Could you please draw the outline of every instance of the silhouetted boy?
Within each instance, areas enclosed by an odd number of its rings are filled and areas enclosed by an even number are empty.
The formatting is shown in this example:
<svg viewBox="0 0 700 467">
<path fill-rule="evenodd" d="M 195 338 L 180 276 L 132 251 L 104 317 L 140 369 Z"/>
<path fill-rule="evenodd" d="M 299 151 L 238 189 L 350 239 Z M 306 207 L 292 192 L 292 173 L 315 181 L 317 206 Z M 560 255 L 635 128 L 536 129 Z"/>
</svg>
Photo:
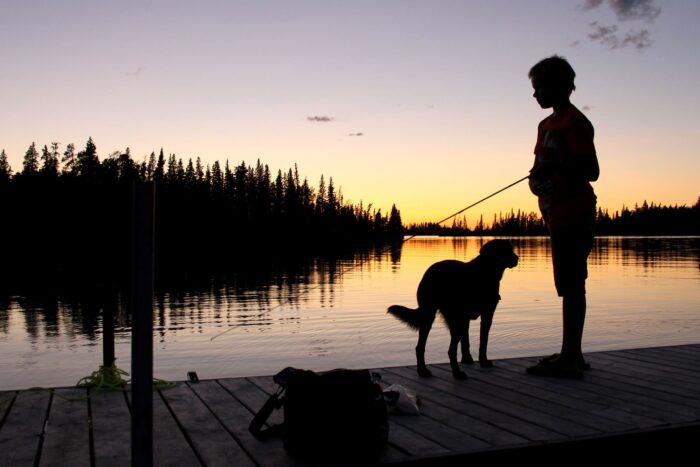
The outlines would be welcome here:
<svg viewBox="0 0 700 467">
<path fill-rule="evenodd" d="M 554 279 L 557 292 L 563 299 L 563 339 L 560 353 L 543 359 L 538 364 L 527 369 L 529 374 L 549 376 L 580 377 L 588 365 L 584 362 L 581 345 L 586 311 L 585 282 L 587 275 L 587 259 L 593 245 L 593 231 L 596 213 L 596 197 L 589 182 L 597 180 L 600 173 L 593 140 L 594 132 L 592 124 L 569 100 L 574 87 L 575 72 L 565 59 L 556 55 L 539 61 L 529 72 L 535 99 L 542 108 L 552 108 L 552 114 L 540 122 L 535 150 L 535 158 L 529 181 L 531 191 L 537 196 L 541 213 L 550 230 Z"/>
</svg>

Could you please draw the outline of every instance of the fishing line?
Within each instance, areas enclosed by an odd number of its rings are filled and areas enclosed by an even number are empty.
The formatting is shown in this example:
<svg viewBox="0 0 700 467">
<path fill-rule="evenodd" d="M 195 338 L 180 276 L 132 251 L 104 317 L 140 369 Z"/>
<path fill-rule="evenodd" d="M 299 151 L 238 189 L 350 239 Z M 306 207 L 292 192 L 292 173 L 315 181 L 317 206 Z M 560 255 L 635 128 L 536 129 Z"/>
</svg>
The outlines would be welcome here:
<svg viewBox="0 0 700 467">
<path fill-rule="evenodd" d="M 516 185 L 529 178 L 530 174 L 502 188 L 479 200 L 435 223 L 439 225 L 453 218 L 471 208 Z M 316 290 L 326 284 L 317 284 L 316 286 L 303 290 L 293 298 L 297 298 L 312 291 Z M 289 303 L 293 299 L 288 297 L 285 301 L 273 307 L 266 310 L 265 313 L 268 313 Z M 234 329 L 235 325 L 229 325 L 229 328 L 210 338 L 210 342 Z M 341 276 L 346 273 L 357 267 L 355 263 L 345 269 L 340 271 L 339 274 Z M 404 244 L 419 235 L 415 234 L 403 240 Z M 392 247 L 387 245 L 379 254 L 380 256 Z"/>
</svg>

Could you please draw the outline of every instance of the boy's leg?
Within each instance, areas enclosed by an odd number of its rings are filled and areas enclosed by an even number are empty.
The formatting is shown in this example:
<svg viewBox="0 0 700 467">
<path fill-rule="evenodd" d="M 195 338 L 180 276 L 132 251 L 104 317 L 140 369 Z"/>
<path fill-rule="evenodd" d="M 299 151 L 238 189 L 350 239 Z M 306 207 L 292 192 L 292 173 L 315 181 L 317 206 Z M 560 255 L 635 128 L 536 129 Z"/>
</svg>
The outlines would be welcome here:
<svg viewBox="0 0 700 467">
<path fill-rule="evenodd" d="M 567 294 L 563 296 L 563 335 L 562 346 L 558 362 L 567 366 L 577 367 L 583 360 L 582 347 L 582 340 L 585 321 L 586 307 L 586 299 L 585 294 L 579 293 L 575 294 Z"/>
</svg>

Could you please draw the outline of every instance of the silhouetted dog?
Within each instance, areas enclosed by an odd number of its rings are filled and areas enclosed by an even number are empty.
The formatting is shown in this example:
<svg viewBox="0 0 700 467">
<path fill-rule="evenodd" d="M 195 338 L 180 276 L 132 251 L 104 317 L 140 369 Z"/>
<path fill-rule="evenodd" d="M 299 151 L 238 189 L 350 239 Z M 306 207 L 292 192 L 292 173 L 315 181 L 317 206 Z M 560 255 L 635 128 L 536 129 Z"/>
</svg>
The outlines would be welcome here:
<svg viewBox="0 0 700 467">
<path fill-rule="evenodd" d="M 506 240 L 492 240 L 483 245 L 478 256 L 469 262 L 447 260 L 436 263 L 429 267 L 422 278 L 417 291 L 418 309 L 411 309 L 398 305 L 389 306 L 388 312 L 404 322 L 410 327 L 419 331 L 418 343 L 416 347 L 417 367 L 419 376 L 428 377 L 432 375 L 426 366 L 424 356 L 426 342 L 437 311 L 440 311 L 449 329 L 451 338 L 448 353 L 453 375 L 456 379 L 466 379 L 466 374 L 461 369 L 457 361 L 457 345 L 461 340 L 462 356 L 462 363 L 473 363 L 469 348 L 469 321 L 481 317 L 479 355 L 479 362 L 482 367 L 492 367 L 492 363 L 487 357 L 488 336 L 495 310 L 500 299 L 499 290 L 500 281 L 506 268 L 514 268 L 518 263 L 518 256 L 514 253 L 511 243 Z"/>
</svg>

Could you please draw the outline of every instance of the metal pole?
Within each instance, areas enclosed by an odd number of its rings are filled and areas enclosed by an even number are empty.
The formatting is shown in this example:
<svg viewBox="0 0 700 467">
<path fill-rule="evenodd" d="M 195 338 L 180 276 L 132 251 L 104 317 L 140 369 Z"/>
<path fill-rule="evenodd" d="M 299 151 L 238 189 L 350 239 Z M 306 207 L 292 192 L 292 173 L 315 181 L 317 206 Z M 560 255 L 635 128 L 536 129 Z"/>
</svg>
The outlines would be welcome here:
<svg viewBox="0 0 700 467">
<path fill-rule="evenodd" d="M 134 252 L 132 276 L 133 280 L 132 335 L 132 430 L 131 451 L 133 467 L 151 467 L 153 463 L 153 344 L 152 336 L 153 324 L 154 246 L 154 213 L 155 187 L 152 181 L 134 184 Z"/>
</svg>

